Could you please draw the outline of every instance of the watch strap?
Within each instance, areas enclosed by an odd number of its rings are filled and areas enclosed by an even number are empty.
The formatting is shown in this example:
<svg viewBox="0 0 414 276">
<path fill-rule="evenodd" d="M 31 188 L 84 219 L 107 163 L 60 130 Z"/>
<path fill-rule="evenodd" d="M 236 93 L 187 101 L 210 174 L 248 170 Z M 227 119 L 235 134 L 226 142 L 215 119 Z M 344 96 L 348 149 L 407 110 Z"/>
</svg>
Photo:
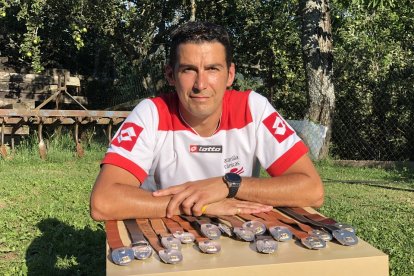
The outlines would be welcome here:
<svg viewBox="0 0 414 276">
<path fill-rule="evenodd" d="M 241 182 L 239 182 L 238 185 L 234 185 L 233 183 L 237 183 L 238 182 L 230 182 L 227 178 L 227 174 L 236 174 L 234 173 L 227 173 L 224 177 L 223 175 L 223 180 L 226 184 L 228 186 L 229 192 L 227 196 L 227 198 L 234 198 L 236 195 L 239 189 Z"/>
<path fill-rule="evenodd" d="M 229 195 L 228 193 L 227 198 L 234 198 L 236 195 L 238 191 L 239 187 L 231 186 L 229 188 Z"/>
</svg>

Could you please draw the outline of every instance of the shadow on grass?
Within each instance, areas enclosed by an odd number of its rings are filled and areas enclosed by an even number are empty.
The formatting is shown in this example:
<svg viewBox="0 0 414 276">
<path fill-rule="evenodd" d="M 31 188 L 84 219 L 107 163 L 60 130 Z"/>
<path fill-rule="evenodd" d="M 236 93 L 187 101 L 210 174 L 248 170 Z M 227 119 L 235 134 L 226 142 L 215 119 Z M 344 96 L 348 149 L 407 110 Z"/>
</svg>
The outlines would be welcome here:
<svg viewBox="0 0 414 276">
<path fill-rule="evenodd" d="M 86 228 L 77 231 L 74 227 L 53 218 L 41 220 L 37 225 L 42 233 L 40 237 L 36 238 L 29 246 L 26 252 L 26 263 L 28 270 L 28 275 L 105 275 L 105 233 L 103 229 L 93 230 Z"/>
<path fill-rule="evenodd" d="M 325 178 L 327 179 L 323 179 L 324 184 L 325 183 L 336 183 L 355 184 L 363 185 L 386 189 L 399 191 L 414 192 L 414 189 L 396 187 L 390 186 L 386 186 L 391 183 L 389 182 L 380 181 L 372 180 L 340 180 Z"/>
</svg>

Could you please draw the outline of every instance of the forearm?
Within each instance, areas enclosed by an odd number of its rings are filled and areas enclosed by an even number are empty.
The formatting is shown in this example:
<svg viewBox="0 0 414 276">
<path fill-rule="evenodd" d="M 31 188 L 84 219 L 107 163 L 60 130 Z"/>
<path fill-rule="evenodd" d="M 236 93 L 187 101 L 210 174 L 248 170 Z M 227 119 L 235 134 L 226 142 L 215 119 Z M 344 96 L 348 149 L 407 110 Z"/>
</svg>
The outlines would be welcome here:
<svg viewBox="0 0 414 276">
<path fill-rule="evenodd" d="M 236 197 L 243 200 L 253 201 L 274 206 L 308 206 L 319 207 L 323 201 L 323 187 L 319 178 L 311 177 L 305 174 L 297 173 L 293 173 L 276 177 L 264 178 L 243 178 L 241 186 Z"/>
<path fill-rule="evenodd" d="M 115 184 L 112 185 L 116 188 L 109 192 L 93 193 L 91 197 L 91 215 L 94 220 L 110 220 L 114 219 L 119 220 L 131 218 L 142 218 L 165 217 L 168 203 L 170 199 L 170 196 L 158 197 L 154 197 L 151 193 L 140 188 L 122 184 Z"/>
</svg>

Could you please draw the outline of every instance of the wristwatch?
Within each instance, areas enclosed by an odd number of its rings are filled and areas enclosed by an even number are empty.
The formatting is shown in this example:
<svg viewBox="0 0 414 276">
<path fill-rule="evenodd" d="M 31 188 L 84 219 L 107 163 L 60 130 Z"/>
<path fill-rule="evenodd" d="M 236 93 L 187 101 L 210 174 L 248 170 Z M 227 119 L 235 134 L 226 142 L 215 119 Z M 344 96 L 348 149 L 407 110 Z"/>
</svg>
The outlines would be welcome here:
<svg viewBox="0 0 414 276">
<path fill-rule="evenodd" d="M 228 198 L 234 198 L 236 195 L 240 186 L 242 179 L 239 174 L 233 173 L 226 173 L 223 178 L 224 183 L 225 182 L 229 189 L 229 193 L 227 197 Z"/>
</svg>

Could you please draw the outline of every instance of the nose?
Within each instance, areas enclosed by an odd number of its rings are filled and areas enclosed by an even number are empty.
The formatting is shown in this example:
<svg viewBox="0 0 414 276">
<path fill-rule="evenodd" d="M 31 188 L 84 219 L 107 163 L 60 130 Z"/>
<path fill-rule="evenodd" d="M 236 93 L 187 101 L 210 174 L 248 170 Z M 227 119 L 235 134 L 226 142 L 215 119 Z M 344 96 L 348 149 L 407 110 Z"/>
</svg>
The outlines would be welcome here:
<svg viewBox="0 0 414 276">
<path fill-rule="evenodd" d="M 206 89 L 207 87 L 207 77 L 205 72 L 203 71 L 199 71 L 197 74 L 194 84 L 193 89 L 195 93 L 199 93 L 201 91 Z"/>
</svg>

